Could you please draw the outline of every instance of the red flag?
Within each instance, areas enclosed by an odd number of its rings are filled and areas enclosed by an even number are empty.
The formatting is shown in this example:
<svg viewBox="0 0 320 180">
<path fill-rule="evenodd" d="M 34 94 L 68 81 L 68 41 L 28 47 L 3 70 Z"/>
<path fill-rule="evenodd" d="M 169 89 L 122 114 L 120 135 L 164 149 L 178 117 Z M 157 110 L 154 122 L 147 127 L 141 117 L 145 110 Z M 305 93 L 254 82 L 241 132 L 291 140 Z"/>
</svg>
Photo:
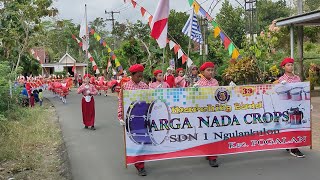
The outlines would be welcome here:
<svg viewBox="0 0 320 180">
<path fill-rule="evenodd" d="M 188 59 L 188 55 L 187 57 L 184 53 L 182 56 L 182 64 L 186 64 L 185 63 Z"/>
<path fill-rule="evenodd" d="M 225 49 L 228 49 L 229 45 L 230 45 L 231 41 L 228 37 L 225 37 L 224 42 Z"/>
<path fill-rule="evenodd" d="M 151 23 L 151 36 L 155 39 L 156 39 L 158 43 L 160 48 L 164 48 L 165 47 L 167 43 L 166 44 L 167 37 L 168 27 L 169 7 L 169 0 L 160 0 L 159 2 L 156 10 Z"/>
<path fill-rule="evenodd" d="M 140 8 L 142 16 L 144 16 L 146 11 L 146 9 L 142 7 Z"/>
<path fill-rule="evenodd" d="M 180 48 L 180 47 L 177 43 L 174 47 L 174 53 L 177 54 Z"/>
<path fill-rule="evenodd" d="M 93 68 L 94 71 L 98 70 L 97 69 L 97 65 L 94 65 Z"/>
<path fill-rule="evenodd" d="M 150 17 L 148 19 L 148 23 L 151 28 L 151 24 L 153 17 L 151 14 Z"/>
<path fill-rule="evenodd" d="M 113 61 L 114 59 L 115 61 L 116 57 L 113 53 L 112 58 Z"/>
<path fill-rule="evenodd" d="M 94 29 L 91 29 L 90 32 L 91 35 L 94 35 L 95 31 Z"/>
<path fill-rule="evenodd" d="M 133 7 L 135 8 L 137 4 L 134 0 L 131 0 Z"/>
</svg>

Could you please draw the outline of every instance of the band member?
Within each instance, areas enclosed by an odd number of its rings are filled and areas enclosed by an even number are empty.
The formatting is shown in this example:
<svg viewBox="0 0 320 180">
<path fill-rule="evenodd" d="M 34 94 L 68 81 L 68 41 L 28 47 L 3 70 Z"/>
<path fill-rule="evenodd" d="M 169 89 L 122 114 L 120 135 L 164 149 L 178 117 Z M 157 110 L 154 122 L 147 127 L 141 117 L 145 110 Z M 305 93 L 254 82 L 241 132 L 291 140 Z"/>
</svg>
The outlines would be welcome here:
<svg viewBox="0 0 320 180">
<path fill-rule="evenodd" d="M 301 82 L 301 78 L 293 73 L 294 67 L 294 59 L 290 58 L 284 58 L 280 65 L 281 67 L 284 71 L 284 75 L 280 77 L 278 81 L 282 84 L 284 85 L 287 83 L 292 83 Z M 293 156 L 300 158 L 304 158 L 306 156 L 297 148 L 293 148 L 295 149 L 287 149 L 288 152 Z"/>
<path fill-rule="evenodd" d="M 164 82 L 164 80 L 162 70 L 155 70 L 153 74 L 154 74 L 156 81 L 149 84 L 149 88 L 152 89 L 163 88 L 167 88 L 171 87 L 167 84 L 169 83 Z"/>
<path fill-rule="evenodd" d="M 191 87 L 195 84 L 200 80 L 199 72 L 198 71 L 198 67 L 194 65 L 193 65 L 188 69 L 190 69 L 190 73 L 187 79 L 186 80 L 189 87 Z"/>
<path fill-rule="evenodd" d="M 210 62 L 205 62 L 200 68 L 201 73 L 203 76 L 195 85 L 195 86 L 202 87 L 206 87 L 211 86 L 209 87 L 215 86 L 219 86 L 219 84 L 217 80 L 213 77 L 214 75 L 214 63 Z M 208 156 L 207 158 L 209 161 L 209 165 L 212 167 L 218 167 L 219 165 L 217 162 L 217 156 Z"/>
<path fill-rule="evenodd" d="M 82 85 L 83 81 L 81 74 L 79 74 L 78 79 L 78 86 L 80 87 Z"/>
<path fill-rule="evenodd" d="M 102 73 L 102 75 L 98 77 L 97 87 L 100 87 L 98 88 L 100 89 L 96 88 L 98 89 L 99 95 L 101 95 L 101 91 L 105 91 L 105 96 L 107 96 L 107 94 L 108 86 L 106 84 L 104 75 Z"/>
<path fill-rule="evenodd" d="M 147 84 L 141 81 L 143 77 L 143 75 L 144 67 L 140 64 L 135 64 L 130 67 L 129 70 L 131 74 L 131 79 L 122 86 L 122 89 L 125 90 L 130 90 L 147 89 L 149 88 Z M 122 91 L 120 91 L 119 98 L 118 117 L 120 124 L 124 126 L 125 124 L 124 120 L 123 119 L 122 99 Z M 137 169 L 139 177 L 140 176 L 146 176 L 147 174 L 147 173 L 144 167 L 144 162 L 140 162 L 135 164 L 136 169 Z"/>
<path fill-rule="evenodd" d="M 168 66 L 167 71 L 164 77 L 164 81 L 167 82 L 170 88 L 174 88 L 175 86 L 175 78 L 173 74 L 173 70 L 170 66 L 169 68 Z"/>
<path fill-rule="evenodd" d="M 83 124 L 85 125 L 85 129 L 88 129 L 89 126 L 91 126 L 91 130 L 95 130 L 95 125 L 94 127 L 95 121 L 95 102 L 93 97 L 95 94 L 96 96 L 98 92 L 94 85 L 93 85 L 89 83 L 90 79 L 90 74 L 86 74 L 84 77 L 84 84 L 83 84 L 78 88 L 77 93 L 83 95 L 82 100 L 82 108 Z"/>
<path fill-rule="evenodd" d="M 175 83 L 177 88 L 181 88 L 186 87 L 186 81 L 184 76 L 184 72 L 183 68 L 179 68 L 175 71 L 177 72 L 177 77 L 175 79 Z"/>
</svg>

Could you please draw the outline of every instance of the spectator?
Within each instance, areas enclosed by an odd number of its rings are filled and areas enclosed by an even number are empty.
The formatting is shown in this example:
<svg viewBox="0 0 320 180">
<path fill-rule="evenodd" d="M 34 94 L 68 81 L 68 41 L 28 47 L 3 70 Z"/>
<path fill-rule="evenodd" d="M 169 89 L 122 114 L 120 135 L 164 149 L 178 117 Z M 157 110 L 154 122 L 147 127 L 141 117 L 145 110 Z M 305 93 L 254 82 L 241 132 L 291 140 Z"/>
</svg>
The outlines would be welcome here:
<svg viewBox="0 0 320 180">
<path fill-rule="evenodd" d="M 42 106 L 43 100 L 43 94 L 42 89 L 39 89 L 39 102 L 40 106 Z"/>
</svg>

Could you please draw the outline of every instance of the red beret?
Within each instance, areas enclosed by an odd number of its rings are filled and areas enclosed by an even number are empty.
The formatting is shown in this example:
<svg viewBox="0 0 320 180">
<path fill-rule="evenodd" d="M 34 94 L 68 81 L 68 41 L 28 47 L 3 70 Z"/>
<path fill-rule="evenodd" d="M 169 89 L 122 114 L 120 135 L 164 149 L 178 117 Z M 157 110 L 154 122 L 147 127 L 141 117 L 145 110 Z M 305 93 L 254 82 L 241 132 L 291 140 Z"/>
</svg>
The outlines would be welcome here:
<svg viewBox="0 0 320 180">
<path fill-rule="evenodd" d="M 88 77 L 89 78 L 92 76 L 89 74 L 85 74 L 83 77 L 84 79 Z"/>
<path fill-rule="evenodd" d="M 185 70 L 182 68 L 178 68 L 176 71 L 176 73 L 180 73 L 178 72 Z"/>
<path fill-rule="evenodd" d="M 284 58 L 280 65 L 282 67 L 286 65 L 288 63 L 294 63 L 294 59 L 290 58 Z"/>
<path fill-rule="evenodd" d="M 144 69 L 143 65 L 139 64 L 134 64 L 136 65 L 132 65 L 129 69 L 130 72 L 132 73 L 139 72 L 143 72 L 144 70 Z"/>
<path fill-rule="evenodd" d="M 200 71 L 203 71 L 208 68 L 214 68 L 214 66 L 215 66 L 213 62 L 206 62 L 202 64 L 200 68 Z"/>
<path fill-rule="evenodd" d="M 154 76 L 156 76 L 160 73 L 163 73 L 162 70 L 156 70 L 153 72 Z"/>
</svg>

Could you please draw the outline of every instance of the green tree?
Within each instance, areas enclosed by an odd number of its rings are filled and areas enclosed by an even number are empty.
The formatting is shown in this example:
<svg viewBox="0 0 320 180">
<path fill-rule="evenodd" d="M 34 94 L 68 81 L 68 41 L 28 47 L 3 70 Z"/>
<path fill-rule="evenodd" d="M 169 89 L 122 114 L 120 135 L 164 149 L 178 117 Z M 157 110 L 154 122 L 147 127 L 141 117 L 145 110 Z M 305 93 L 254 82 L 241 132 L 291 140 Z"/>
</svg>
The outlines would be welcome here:
<svg viewBox="0 0 320 180">
<path fill-rule="evenodd" d="M 285 0 L 271 1 L 273 0 L 259 0 L 258 2 L 257 0 L 258 17 L 258 21 L 259 29 L 261 30 L 265 30 L 269 27 L 268 26 L 273 22 L 271 21 L 281 18 L 289 17 L 291 9 L 288 7 Z"/>
<path fill-rule="evenodd" d="M 319 0 L 305 0 L 305 10 L 308 11 L 313 11 L 319 9 L 320 9 L 320 4 Z"/>
<path fill-rule="evenodd" d="M 168 23 L 168 32 L 169 38 L 173 40 L 178 43 L 182 49 L 186 51 L 188 50 L 188 46 L 189 38 L 182 33 L 182 30 L 189 17 L 189 15 L 185 12 L 178 12 L 174 10 L 171 10 L 170 13 Z M 178 61 L 176 54 L 175 56 L 174 52 L 169 50 L 168 52 L 167 50 L 167 57 L 172 58 L 174 58 L 176 63 L 176 67 L 181 67 L 182 65 L 181 59 L 179 60 Z M 192 58 L 194 57 L 190 55 L 191 59 Z"/>
<path fill-rule="evenodd" d="M 231 39 L 235 44 L 236 46 L 241 47 L 241 44 L 243 40 L 243 38 L 245 34 L 245 28 L 244 11 L 242 8 L 238 7 L 234 8 L 229 2 L 230 1 L 225 0 L 222 4 L 222 6 L 219 13 L 217 14 L 216 19 L 217 23 L 219 23 L 221 27 L 224 31 Z"/>
<path fill-rule="evenodd" d="M 2 56 L 6 59 L 14 62 L 15 66 L 12 67 L 16 72 L 18 68 L 23 55 L 29 48 L 30 42 L 30 38 L 40 29 L 39 25 L 43 17 L 55 15 L 57 13 L 57 9 L 49 8 L 52 4 L 52 0 L 41 0 L 37 1 L 29 0 L 19 1 L 13 0 L 9 0 L 5 2 L 5 7 L 0 14 L 0 22 L 1 26 L 0 37 L 3 37 L 2 41 L 4 45 L 4 48 Z"/>
</svg>

